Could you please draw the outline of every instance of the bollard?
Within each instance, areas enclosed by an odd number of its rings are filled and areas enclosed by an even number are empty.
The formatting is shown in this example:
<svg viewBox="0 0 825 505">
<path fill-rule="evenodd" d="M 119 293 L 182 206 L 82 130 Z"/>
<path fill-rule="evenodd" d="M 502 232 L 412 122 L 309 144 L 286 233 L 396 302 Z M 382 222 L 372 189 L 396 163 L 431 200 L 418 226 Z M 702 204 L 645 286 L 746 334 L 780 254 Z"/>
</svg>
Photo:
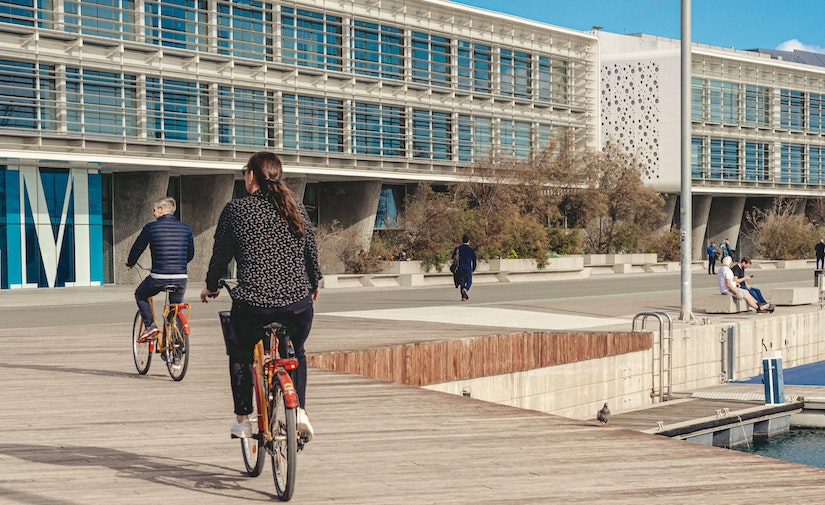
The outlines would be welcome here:
<svg viewBox="0 0 825 505">
<path fill-rule="evenodd" d="M 765 391 L 765 404 L 781 404 L 785 403 L 784 385 L 784 379 L 782 365 L 782 358 L 781 351 L 767 351 L 762 353 L 763 375 L 763 379 Z"/>
</svg>

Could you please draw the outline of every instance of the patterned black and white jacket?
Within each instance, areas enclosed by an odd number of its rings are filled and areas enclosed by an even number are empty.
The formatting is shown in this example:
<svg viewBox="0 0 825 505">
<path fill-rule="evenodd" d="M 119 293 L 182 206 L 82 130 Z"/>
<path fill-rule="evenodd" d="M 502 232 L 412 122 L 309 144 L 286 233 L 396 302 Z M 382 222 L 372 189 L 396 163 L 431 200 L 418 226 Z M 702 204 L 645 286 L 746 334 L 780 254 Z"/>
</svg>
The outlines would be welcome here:
<svg viewBox="0 0 825 505">
<path fill-rule="evenodd" d="M 230 260 L 234 258 L 237 264 L 237 286 L 231 290 L 233 299 L 258 307 L 283 307 L 301 300 L 316 290 L 322 277 L 318 262 L 318 253 L 312 228 L 305 208 L 299 202 L 298 207 L 306 222 L 306 237 L 302 240 L 290 231 L 287 223 L 273 204 L 258 192 L 252 195 L 229 202 L 221 213 L 215 233 L 213 251 L 206 279 L 206 287 L 211 291 L 218 291 L 218 281 L 225 273 Z"/>
</svg>

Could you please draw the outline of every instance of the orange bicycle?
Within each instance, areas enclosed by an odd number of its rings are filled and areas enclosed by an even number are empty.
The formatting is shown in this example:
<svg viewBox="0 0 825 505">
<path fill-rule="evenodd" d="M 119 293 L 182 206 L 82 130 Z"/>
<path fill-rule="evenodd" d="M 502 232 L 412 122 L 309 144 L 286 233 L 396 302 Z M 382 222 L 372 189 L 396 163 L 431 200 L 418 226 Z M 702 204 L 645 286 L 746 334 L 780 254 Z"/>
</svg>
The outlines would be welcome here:
<svg viewBox="0 0 825 505">
<path fill-rule="evenodd" d="M 132 346 L 134 362 L 139 375 L 144 375 L 149 371 L 153 354 L 158 353 L 166 363 L 168 373 L 175 382 L 183 379 L 187 371 L 189 358 L 189 338 L 190 328 L 189 323 L 190 307 L 188 303 L 173 304 L 169 302 L 170 295 L 178 290 L 178 286 L 170 285 L 164 287 L 165 297 L 163 312 L 162 325 L 158 324 L 155 314 L 153 298 L 149 298 L 156 327 L 161 331 L 147 338 L 141 339 L 144 329 L 144 323 L 139 310 L 135 315 L 132 334 Z M 147 269 L 138 263 L 139 268 Z"/>
<path fill-rule="evenodd" d="M 253 379 L 255 400 L 254 405 L 255 412 L 249 415 L 250 419 L 258 421 L 252 423 L 254 432 L 252 438 L 240 438 L 242 454 L 247 474 L 253 478 L 261 474 L 266 453 L 270 456 L 277 496 L 283 501 L 289 501 L 294 492 L 297 464 L 297 453 L 308 441 L 306 437 L 297 433 L 297 410 L 300 404 L 289 372 L 297 368 L 298 364 L 291 341 L 285 329 L 280 323 L 272 322 L 263 327 L 264 337 L 255 344 L 253 356 Z M 231 324 L 230 311 L 219 312 L 225 337 L 229 334 Z M 221 279 L 218 284 L 219 288 L 226 288 L 232 294 L 225 280 Z"/>
</svg>

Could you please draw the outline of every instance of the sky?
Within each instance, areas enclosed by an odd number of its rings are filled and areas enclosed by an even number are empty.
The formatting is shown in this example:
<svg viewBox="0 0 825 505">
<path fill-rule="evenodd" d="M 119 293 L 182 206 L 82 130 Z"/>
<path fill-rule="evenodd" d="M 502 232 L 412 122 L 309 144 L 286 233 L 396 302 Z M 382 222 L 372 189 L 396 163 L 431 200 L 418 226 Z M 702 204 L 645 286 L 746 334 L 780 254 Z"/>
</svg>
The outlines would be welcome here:
<svg viewBox="0 0 825 505">
<path fill-rule="evenodd" d="M 825 53 L 825 31 L 822 24 L 824 3 L 819 0 L 691 0 L 691 41 L 739 49 L 771 49 L 792 50 L 797 49 L 821 53 Z M 594 26 L 601 26 L 604 31 L 622 34 L 644 33 L 678 39 L 681 31 L 681 0 L 460 0 L 461 3 L 571 29 L 588 31 Z"/>
</svg>

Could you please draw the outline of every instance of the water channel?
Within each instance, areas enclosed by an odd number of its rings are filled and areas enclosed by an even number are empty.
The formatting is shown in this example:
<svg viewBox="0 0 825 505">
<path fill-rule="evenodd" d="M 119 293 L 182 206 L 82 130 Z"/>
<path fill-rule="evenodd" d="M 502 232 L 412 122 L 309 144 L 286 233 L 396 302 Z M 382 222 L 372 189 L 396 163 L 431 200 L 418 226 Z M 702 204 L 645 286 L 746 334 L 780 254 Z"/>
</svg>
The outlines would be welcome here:
<svg viewBox="0 0 825 505">
<path fill-rule="evenodd" d="M 749 445 L 745 445 L 732 449 L 775 459 L 798 463 L 814 467 L 825 468 L 825 429 L 793 428 L 787 433 L 769 438 L 756 438 Z M 782 370 L 785 385 L 798 385 L 825 386 L 825 361 Z M 743 383 L 762 384 L 762 375 L 743 381 L 736 381 Z"/>
</svg>

